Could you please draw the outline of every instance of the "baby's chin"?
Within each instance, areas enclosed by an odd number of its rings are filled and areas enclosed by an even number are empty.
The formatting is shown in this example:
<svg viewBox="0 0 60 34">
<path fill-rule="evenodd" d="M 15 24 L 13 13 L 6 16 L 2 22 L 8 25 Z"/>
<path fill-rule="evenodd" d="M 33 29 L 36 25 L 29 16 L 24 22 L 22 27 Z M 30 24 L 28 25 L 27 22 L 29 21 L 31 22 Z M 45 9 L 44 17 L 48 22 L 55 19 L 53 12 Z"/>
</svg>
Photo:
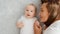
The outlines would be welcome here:
<svg viewBox="0 0 60 34">
<path fill-rule="evenodd" d="M 29 18 L 34 18 L 31 16 L 26 16 Z"/>
</svg>

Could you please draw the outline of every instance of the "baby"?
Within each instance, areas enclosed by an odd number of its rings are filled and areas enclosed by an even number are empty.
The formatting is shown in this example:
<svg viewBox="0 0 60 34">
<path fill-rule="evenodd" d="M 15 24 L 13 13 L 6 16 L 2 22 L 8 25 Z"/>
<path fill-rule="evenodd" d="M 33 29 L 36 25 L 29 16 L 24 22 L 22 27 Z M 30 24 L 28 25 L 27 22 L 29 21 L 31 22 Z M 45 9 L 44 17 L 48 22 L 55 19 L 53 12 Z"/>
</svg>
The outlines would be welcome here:
<svg viewBox="0 0 60 34">
<path fill-rule="evenodd" d="M 22 16 L 20 18 L 17 23 L 17 27 L 21 28 L 20 29 L 20 34 L 34 34 L 34 30 L 33 26 L 35 22 L 37 22 L 39 26 L 39 23 L 36 17 L 35 18 L 37 10 L 35 5 L 33 4 L 29 4 L 26 8 L 25 10 L 25 14 Z"/>
</svg>

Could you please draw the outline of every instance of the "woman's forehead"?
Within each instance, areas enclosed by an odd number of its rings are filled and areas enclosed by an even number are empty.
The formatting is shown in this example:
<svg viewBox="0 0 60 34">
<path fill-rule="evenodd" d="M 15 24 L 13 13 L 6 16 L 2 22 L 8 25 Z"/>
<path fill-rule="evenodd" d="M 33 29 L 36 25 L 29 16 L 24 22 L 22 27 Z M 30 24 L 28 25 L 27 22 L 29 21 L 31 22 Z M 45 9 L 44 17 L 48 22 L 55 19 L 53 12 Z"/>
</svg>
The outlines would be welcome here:
<svg viewBox="0 0 60 34">
<path fill-rule="evenodd" d="M 41 6 L 41 9 L 46 8 L 47 3 L 43 3 Z"/>
</svg>

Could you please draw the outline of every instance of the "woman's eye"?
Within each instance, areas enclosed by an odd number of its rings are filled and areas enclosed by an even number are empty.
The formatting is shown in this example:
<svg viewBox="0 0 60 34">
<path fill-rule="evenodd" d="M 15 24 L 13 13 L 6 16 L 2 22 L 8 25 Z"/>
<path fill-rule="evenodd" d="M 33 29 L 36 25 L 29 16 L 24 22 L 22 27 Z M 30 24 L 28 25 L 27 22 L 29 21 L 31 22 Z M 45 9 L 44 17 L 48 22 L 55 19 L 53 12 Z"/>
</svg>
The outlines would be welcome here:
<svg viewBox="0 0 60 34">
<path fill-rule="evenodd" d="M 28 11 L 30 10 L 25 10 Z"/>
<path fill-rule="evenodd" d="M 40 11 L 43 12 L 43 10 Z"/>
</svg>

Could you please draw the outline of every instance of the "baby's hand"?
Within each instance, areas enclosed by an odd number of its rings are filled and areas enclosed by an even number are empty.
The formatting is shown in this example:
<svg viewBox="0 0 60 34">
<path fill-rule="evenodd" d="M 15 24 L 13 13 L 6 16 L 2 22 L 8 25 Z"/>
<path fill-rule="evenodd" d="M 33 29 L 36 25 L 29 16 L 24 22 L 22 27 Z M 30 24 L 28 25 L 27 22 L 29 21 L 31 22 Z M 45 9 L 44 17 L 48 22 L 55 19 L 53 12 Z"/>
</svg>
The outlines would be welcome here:
<svg viewBox="0 0 60 34">
<path fill-rule="evenodd" d="M 17 27 L 20 28 L 24 27 L 24 25 L 21 21 L 20 23 L 17 23 Z"/>
<path fill-rule="evenodd" d="M 25 24 L 21 23 L 19 25 L 20 28 L 24 27 L 24 25 Z"/>
</svg>

